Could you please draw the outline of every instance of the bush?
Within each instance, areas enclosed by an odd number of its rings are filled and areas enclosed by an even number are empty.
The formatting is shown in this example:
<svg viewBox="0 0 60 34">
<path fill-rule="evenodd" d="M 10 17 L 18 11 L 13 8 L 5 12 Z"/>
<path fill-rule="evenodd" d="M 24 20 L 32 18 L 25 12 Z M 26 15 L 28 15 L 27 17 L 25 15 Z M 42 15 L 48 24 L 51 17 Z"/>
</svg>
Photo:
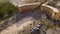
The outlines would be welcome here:
<svg viewBox="0 0 60 34">
<path fill-rule="evenodd" d="M 3 19 L 8 17 L 9 15 L 9 18 L 12 14 L 13 16 L 13 11 L 16 7 L 8 2 L 4 2 L 6 3 L 0 3 L 0 20 L 4 20 Z"/>
</svg>

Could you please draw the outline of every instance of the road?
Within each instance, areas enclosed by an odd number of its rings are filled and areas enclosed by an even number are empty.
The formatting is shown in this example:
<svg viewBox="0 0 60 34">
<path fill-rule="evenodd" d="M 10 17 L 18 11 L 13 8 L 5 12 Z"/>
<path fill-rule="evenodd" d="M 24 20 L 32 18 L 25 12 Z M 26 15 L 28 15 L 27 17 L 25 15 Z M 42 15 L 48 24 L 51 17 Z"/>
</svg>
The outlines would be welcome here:
<svg viewBox="0 0 60 34">
<path fill-rule="evenodd" d="M 41 13 L 44 14 L 40 10 L 35 10 L 35 11 L 29 11 L 23 14 L 20 14 L 18 16 L 11 17 L 10 19 L 7 19 L 6 23 L 3 23 L 4 26 L 2 28 L 0 27 L 1 29 L 0 29 L 1 31 L 0 31 L 0 34 L 16 34 L 23 30 L 25 27 L 27 31 L 26 32 L 30 30 L 28 30 L 31 27 L 30 24 L 33 24 L 33 23 L 35 20 L 39 20 L 41 18 L 42 15 L 41 15 Z M 27 34 L 28 34 L 29 32 Z M 13 18 L 14 18 L 14 19 Z M 36 24 L 37 24 L 37 23 Z M 4 24 L 5 24 L 5 25 Z M 1 26 L 2 26 L 2 25 Z M 29 26 L 30 26 L 30 27 Z M 26 27 L 27 27 L 27 28 Z M 2 30 L 1 30 L 2 29 Z"/>
</svg>

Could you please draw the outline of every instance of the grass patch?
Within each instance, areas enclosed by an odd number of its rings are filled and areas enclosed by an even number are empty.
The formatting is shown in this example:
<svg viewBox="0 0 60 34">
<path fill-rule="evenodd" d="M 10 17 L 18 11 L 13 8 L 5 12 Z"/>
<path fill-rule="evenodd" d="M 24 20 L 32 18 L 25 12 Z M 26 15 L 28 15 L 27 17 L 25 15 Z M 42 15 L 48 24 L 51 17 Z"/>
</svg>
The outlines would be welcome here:
<svg viewBox="0 0 60 34">
<path fill-rule="evenodd" d="M 53 29 L 55 27 L 53 25 L 47 24 L 46 27 L 48 29 Z"/>
</svg>

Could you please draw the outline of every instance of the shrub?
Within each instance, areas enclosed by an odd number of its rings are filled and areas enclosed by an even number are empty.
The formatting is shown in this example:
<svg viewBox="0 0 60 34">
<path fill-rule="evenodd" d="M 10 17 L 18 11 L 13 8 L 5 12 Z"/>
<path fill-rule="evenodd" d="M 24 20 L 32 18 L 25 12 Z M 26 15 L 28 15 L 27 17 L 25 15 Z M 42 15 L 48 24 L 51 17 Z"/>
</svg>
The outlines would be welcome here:
<svg viewBox="0 0 60 34">
<path fill-rule="evenodd" d="M 0 20 L 4 20 L 2 19 L 7 18 L 13 15 L 13 11 L 16 7 L 10 3 L 8 2 L 4 2 L 6 3 L 0 3 Z"/>
</svg>

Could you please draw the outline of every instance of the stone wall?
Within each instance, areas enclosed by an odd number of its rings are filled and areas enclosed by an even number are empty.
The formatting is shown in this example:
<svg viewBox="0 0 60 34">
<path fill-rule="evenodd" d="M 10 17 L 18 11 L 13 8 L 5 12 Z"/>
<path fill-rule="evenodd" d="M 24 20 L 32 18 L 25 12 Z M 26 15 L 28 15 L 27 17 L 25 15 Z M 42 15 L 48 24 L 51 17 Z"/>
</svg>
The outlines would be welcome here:
<svg viewBox="0 0 60 34">
<path fill-rule="evenodd" d="M 22 12 L 23 12 L 27 11 L 32 10 L 39 5 L 26 5 L 28 6 L 19 7 L 19 11 Z"/>
</svg>

